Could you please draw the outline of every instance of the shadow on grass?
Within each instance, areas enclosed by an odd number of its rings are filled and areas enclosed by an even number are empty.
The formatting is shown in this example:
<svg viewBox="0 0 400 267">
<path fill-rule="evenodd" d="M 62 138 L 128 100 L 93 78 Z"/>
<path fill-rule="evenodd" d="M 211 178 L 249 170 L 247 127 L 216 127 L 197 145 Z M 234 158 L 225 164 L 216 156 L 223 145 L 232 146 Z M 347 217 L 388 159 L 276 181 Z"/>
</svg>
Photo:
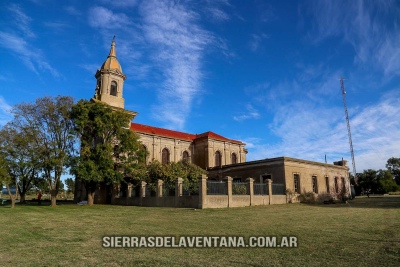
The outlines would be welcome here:
<svg viewBox="0 0 400 267">
<path fill-rule="evenodd" d="M 16 203 L 15 206 L 18 207 L 24 207 L 22 206 L 29 207 L 35 206 L 39 207 L 42 206 L 46 207 L 47 206 L 51 206 L 51 201 L 49 200 L 43 200 L 40 205 L 36 200 L 30 200 L 23 203 Z M 71 200 L 57 200 L 57 206 L 72 205 L 77 205 Z M 9 200 L 0 205 L 0 208 L 11 208 L 11 203 Z"/>
<path fill-rule="evenodd" d="M 334 204 L 305 204 L 305 205 L 322 207 L 331 208 L 342 208 L 346 207 L 353 208 L 368 208 L 391 209 L 400 209 L 400 196 L 372 196 L 370 197 L 356 197 L 355 199 L 344 202 L 338 202 Z"/>
</svg>

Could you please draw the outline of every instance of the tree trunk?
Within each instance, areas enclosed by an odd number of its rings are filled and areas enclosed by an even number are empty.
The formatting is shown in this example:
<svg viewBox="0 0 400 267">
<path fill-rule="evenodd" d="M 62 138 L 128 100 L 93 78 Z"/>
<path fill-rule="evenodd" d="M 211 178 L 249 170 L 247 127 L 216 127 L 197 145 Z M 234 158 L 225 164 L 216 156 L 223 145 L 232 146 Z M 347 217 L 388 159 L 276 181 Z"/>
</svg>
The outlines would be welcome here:
<svg viewBox="0 0 400 267">
<path fill-rule="evenodd" d="M 8 185 L 6 185 L 7 190 L 11 201 L 11 208 L 15 208 L 16 199 L 17 191 L 15 195 L 12 194 L 10 189 Z"/>
<path fill-rule="evenodd" d="M 94 199 L 95 191 L 90 190 L 89 192 L 88 190 L 88 206 L 90 206 L 94 205 Z"/>
<path fill-rule="evenodd" d="M 57 205 L 56 201 L 58 192 L 59 191 L 55 189 L 51 189 L 51 206 L 54 207 Z"/>
<path fill-rule="evenodd" d="M 11 201 L 11 208 L 15 208 L 16 198 L 14 197 L 10 197 Z"/>
<path fill-rule="evenodd" d="M 27 195 L 25 193 L 21 193 L 20 191 L 20 203 L 25 203 L 26 201 L 25 196 Z"/>
</svg>

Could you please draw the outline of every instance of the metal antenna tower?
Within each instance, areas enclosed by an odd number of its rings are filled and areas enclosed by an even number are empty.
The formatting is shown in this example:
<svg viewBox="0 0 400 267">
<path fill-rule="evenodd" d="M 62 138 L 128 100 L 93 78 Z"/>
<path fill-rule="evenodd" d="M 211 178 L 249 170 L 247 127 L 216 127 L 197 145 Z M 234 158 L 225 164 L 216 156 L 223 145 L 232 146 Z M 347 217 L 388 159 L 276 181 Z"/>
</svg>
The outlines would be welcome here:
<svg viewBox="0 0 400 267">
<path fill-rule="evenodd" d="M 355 163 L 353 146 L 352 142 L 352 138 L 351 133 L 350 124 L 347 106 L 346 99 L 346 93 L 344 85 L 344 79 L 342 78 L 340 78 L 341 87 L 344 106 L 346 119 L 347 125 L 348 135 L 350 148 L 352 163 L 353 173 L 355 182 L 357 185 L 357 180 L 356 168 Z"/>
</svg>

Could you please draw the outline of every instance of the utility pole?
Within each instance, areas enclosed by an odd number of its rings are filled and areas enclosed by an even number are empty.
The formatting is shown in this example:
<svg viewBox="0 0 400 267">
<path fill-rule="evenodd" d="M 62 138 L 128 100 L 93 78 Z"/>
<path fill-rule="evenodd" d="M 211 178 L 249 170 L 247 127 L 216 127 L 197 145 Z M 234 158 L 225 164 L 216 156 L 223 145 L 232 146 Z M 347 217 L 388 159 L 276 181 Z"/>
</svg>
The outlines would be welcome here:
<svg viewBox="0 0 400 267">
<path fill-rule="evenodd" d="M 344 79 L 342 78 L 340 78 L 341 87 L 344 106 L 346 119 L 348 134 L 350 149 L 351 156 L 352 162 L 353 173 L 355 182 L 356 185 L 357 183 L 357 176 L 355 163 L 353 146 L 352 142 L 352 138 L 351 133 L 350 124 L 347 106 L 346 99 L 346 93 L 344 85 Z"/>
</svg>

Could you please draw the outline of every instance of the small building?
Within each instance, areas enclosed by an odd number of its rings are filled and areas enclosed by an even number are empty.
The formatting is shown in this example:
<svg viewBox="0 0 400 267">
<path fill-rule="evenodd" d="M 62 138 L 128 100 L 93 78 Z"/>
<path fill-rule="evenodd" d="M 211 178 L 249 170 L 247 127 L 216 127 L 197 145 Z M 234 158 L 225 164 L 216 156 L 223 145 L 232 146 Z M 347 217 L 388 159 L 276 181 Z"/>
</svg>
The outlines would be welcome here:
<svg viewBox="0 0 400 267">
<path fill-rule="evenodd" d="M 220 180 L 227 176 L 231 176 L 234 182 L 244 182 L 248 177 L 253 178 L 255 182 L 263 183 L 266 179 L 271 179 L 274 184 L 284 184 L 287 192 L 295 195 L 302 194 L 313 193 L 317 198 L 322 200 L 328 198 L 340 199 L 344 196 L 348 197 L 350 194 L 350 184 L 348 178 L 349 169 L 346 161 L 344 160 L 328 164 L 287 157 L 273 158 L 215 167 L 207 169 L 209 179 Z"/>
</svg>

